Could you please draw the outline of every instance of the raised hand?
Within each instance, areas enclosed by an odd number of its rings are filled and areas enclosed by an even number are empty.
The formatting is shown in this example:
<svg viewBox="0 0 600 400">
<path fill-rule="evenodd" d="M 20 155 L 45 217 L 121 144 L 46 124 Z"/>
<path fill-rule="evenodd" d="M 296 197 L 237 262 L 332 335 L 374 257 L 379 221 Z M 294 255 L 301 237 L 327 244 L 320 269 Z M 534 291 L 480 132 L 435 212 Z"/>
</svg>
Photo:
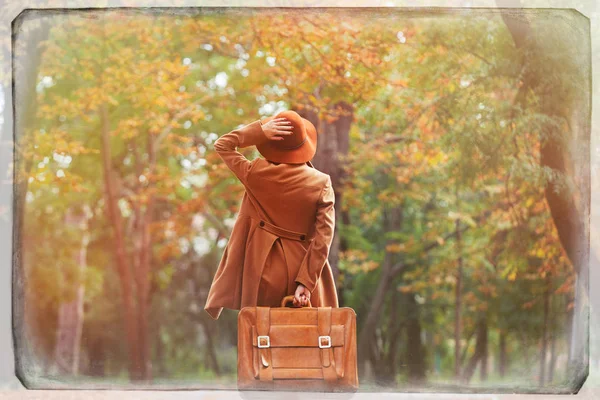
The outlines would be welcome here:
<svg viewBox="0 0 600 400">
<path fill-rule="evenodd" d="M 293 132 L 293 126 L 291 122 L 287 119 L 283 117 L 275 118 L 266 123 L 262 124 L 262 128 L 266 136 L 271 140 L 284 140 L 283 136 L 287 135 L 291 135 Z"/>
</svg>

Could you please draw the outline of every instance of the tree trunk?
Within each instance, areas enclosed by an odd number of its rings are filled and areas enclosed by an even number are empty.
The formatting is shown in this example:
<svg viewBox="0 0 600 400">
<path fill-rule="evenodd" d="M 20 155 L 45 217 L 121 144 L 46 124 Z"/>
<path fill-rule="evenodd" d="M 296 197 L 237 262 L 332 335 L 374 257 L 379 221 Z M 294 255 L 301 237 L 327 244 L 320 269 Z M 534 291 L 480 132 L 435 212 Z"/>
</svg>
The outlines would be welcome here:
<svg viewBox="0 0 600 400">
<path fill-rule="evenodd" d="M 531 365 L 530 363 L 530 359 L 529 344 L 527 338 L 527 336 L 521 332 L 520 335 L 521 348 L 523 353 L 525 365 L 529 369 Z"/>
<path fill-rule="evenodd" d="M 471 341 L 477 330 L 475 328 L 469 335 L 466 340 L 465 342 L 465 346 L 460 350 L 462 350 L 462 354 L 460 358 L 460 365 L 464 365 L 464 364 L 468 350 L 471 344 Z"/>
<path fill-rule="evenodd" d="M 55 350 L 55 361 L 60 372 L 66 374 L 75 375 L 79 375 L 79 367 L 81 336 L 83 327 L 83 305 L 85 292 L 84 279 L 86 267 L 86 260 L 87 246 L 89 242 L 88 222 L 89 218 L 88 214 L 89 210 L 81 209 L 77 211 L 72 207 L 67 210 L 65 217 L 65 225 L 68 229 L 72 229 L 81 232 L 81 241 L 78 249 L 74 253 L 74 264 L 77 265 L 77 278 L 73 281 L 78 282 L 74 294 L 69 301 L 60 304 L 58 313 L 57 336 Z M 67 291 L 73 288 L 65 288 Z M 72 280 L 64 279 L 68 282 Z"/>
<path fill-rule="evenodd" d="M 507 371 L 507 350 L 506 346 L 507 334 L 503 329 L 500 333 L 499 346 L 499 375 L 504 378 Z"/>
<path fill-rule="evenodd" d="M 154 200 L 152 195 L 148 193 L 148 198 L 145 204 L 141 204 L 137 205 L 136 214 L 136 224 L 138 228 L 135 233 L 136 237 L 134 239 L 136 244 L 134 257 L 137 258 L 135 274 L 137 301 L 138 331 L 138 341 L 140 361 L 142 366 L 141 379 L 148 382 L 152 379 L 151 372 L 150 348 L 148 339 L 149 333 L 148 317 L 150 296 L 149 295 L 151 271 L 151 267 L 152 244 L 150 230 L 150 225 L 153 221 L 154 207 Z M 148 156 L 148 164 L 150 173 L 154 172 L 156 161 L 156 153 L 154 143 L 154 137 L 148 133 L 146 140 L 146 149 Z M 136 175 L 141 176 L 144 172 L 140 153 L 136 147 Z M 139 193 L 145 190 L 143 186 L 138 186 Z"/>
<path fill-rule="evenodd" d="M 365 367 L 364 363 L 367 361 L 368 347 L 370 342 L 374 340 L 375 330 L 384 305 L 385 297 L 393 282 L 392 269 L 393 261 L 391 253 L 386 251 L 384 255 L 384 259 L 381 268 L 380 276 L 374 296 L 370 303 L 369 311 L 358 336 L 358 363 L 359 373 L 363 372 Z M 384 210 L 384 231 L 387 231 L 400 229 L 402 222 L 402 207 L 396 207 L 389 210 Z M 393 240 L 388 240 L 385 244 L 389 244 Z"/>
<path fill-rule="evenodd" d="M 205 318 L 199 318 L 199 321 L 205 333 L 206 340 L 207 340 L 206 344 L 206 348 L 207 354 L 211 362 L 214 372 L 216 376 L 220 376 L 221 372 L 219 364 L 216 353 L 216 349 L 214 345 L 213 337 L 210 329 Z"/>
<path fill-rule="evenodd" d="M 373 376 L 373 380 L 381 385 L 380 376 L 382 368 L 381 362 L 382 364 L 381 354 L 378 348 L 378 336 L 379 330 L 380 329 L 376 328 L 374 338 L 368 344 L 368 355 L 369 363 L 371 367 L 371 372 Z"/>
<path fill-rule="evenodd" d="M 403 326 L 402 325 L 402 319 L 400 313 L 401 309 L 397 306 L 399 299 L 398 300 L 399 292 L 395 289 L 392 293 L 390 312 L 391 325 L 388 334 L 389 343 L 388 348 L 388 352 L 385 358 L 386 376 L 387 382 L 391 385 L 396 385 L 396 377 L 398 373 L 397 366 L 397 358 L 398 348 L 401 342 L 400 338 Z"/>
<path fill-rule="evenodd" d="M 130 379 L 137 381 L 144 378 L 145 374 L 138 346 L 138 319 L 135 307 L 133 288 L 134 278 L 129 267 L 125 247 L 125 240 L 123 232 L 121 213 L 118 207 L 112 165 L 110 141 L 110 131 L 107 104 L 102 104 L 101 111 L 102 158 L 105 190 L 104 191 L 107 214 L 114 233 L 114 245 L 116 262 L 120 281 L 123 306 L 122 316 L 124 325 L 129 356 L 129 373 Z"/>
<path fill-rule="evenodd" d="M 575 173 L 569 172 L 565 155 L 566 150 L 561 144 L 556 127 L 547 127 L 546 132 L 550 138 L 541 144 L 540 165 L 568 175 L 585 191 L 579 195 L 582 200 L 578 205 L 573 196 L 555 192 L 556 182 L 550 182 L 545 188 L 545 194 L 561 243 L 573 266 L 577 277 L 575 288 L 575 306 L 572 314 L 569 357 L 569 378 L 574 386 L 581 386 L 588 372 L 589 325 L 588 320 L 589 310 L 587 296 L 589 289 L 589 227 L 588 223 L 589 213 L 589 189 L 590 185 L 589 168 L 589 151 L 586 146 L 577 157 L 581 160 L 582 170 Z M 531 90 L 538 92 L 542 90 L 543 78 L 534 64 L 544 61 L 537 59 L 539 53 L 535 43 L 527 41 L 532 38 L 532 29 L 528 21 L 522 18 L 513 18 L 510 11 L 502 11 L 501 15 L 512 36 L 517 49 L 523 51 L 523 84 L 520 88 L 516 99 L 520 104 L 524 101 L 527 93 Z M 540 93 L 542 108 L 542 112 L 550 116 L 560 116 L 570 120 L 579 117 L 570 126 L 582 127 L 580 136 L 588 145 L 589 137 L 589 117 L 582 114 L 589 114 L 589 99 L 587 94 L 578 96 L 576 102 L 581 104 L 566 104 L 562 101 L 559 106 L 547 99 L 552 95 L 548 93 Z M 590 87 L 588 74 L 581 73 L 582 87 Z M 506 5 L 506 1 L 497 0 L 497 5 L 502 8 Z M 520 7 L 520 0 L 511 0 L 512 5 Z M 563 91 L 564 87 L 552 87 L 555 92 Z"/>
<path fill-rule="evenodd" d="M 341 221 L 343 226 L 350 226 L 352 222 L 351 223 L 350 215 L 349 211 L 345 210 L 340 211 L 341 217 Z M 336 285 L 338 292 L 339 306 L 342 307 L 346 305 L 343 294 L 345 289 L 340 285 Z M 341 253 L 346 251 L 350 248 L 348 248 L 347 240 L 344 238 L 340 238 L 339 245 L 339 252 Z M 346 282 L 350 283 L 351 286 L 352 276 L 348 275 L 344 277 Z"/>
<path fill-rule="evenodd" d="M 544 387 L 545 383 L 547 343 L 548 342 L 549 320 L 549 307 L 551 286 L 550 283 L 550 273 L 546 277 L 546 289 L 544 293 L 543 318 L 543 327 L 541 348 L 540 355 L 540 364 L 539 385 Z"/>
<path fill-rule="evenodd" d="M 421 340 L 421 327 L 419 319 L 419 310 L 416 302 L 414 293 L 407 293 L 407 310 L 408 316 L 406 324 L 407 333 L 406 352 L 406 359 L 408 366 L 408 380 L 410 384 L 417 385 L 422 384 L 425 380 L 426 375 L 425 350 Z"/>
<path fill-rule="evenodd" d="M 551 353 L 550 362 L 548 370 L 548 383 L 552 383 L 554 379 L 554 375 L 556 363 L 557 354 L 556 351 L 556 333 L 553 328 L 551 336 Z"/>
<path fill-rule="evenodd" d="M 488 363 L 489 351 L 488 330 L 488 326 L 487 319 L 485 316 L 482 323 L 482 353 L 480 361 L 480 379 L 482 382 L 487 380 L 488 376 Z"/>
<path fill-rule="evenodd" d="M 485 316 L 483 316 L 478 320 L 477 327 L 477 333 L 475 350 L 473 355 L 465 369 L 463 375 L 463 383 L 468 384 L 472 377 L 475 371 L 477 364 L 483 360 L 485 356 L 487 345 L 487 321 Z M 485 373 L 487 378 L 487 367 L 482 364 L 482 368 L 486 371 Z"/>
<path fill-rule="evenodd" d="M 583 267 L 581 271 L 576 277 L 574 299 L 574 305 L 571 316 L 571 334 L 569 338 L 569 357 L 567 369 L 569 378 L 575 386 L 582 384 L 588 374 L 589 366 L 589 326 L 587 318 L 589 317 L 587 293 L 589 293 L 589 270 Z"/>
<path fill-rule="evenodd" d="M 462 323 L 461 319 L 462 307 L 461 297 L 462 293 L 462 271 L 463 267 L 462 262 L 461 245 L 460 222 L 457 218 L 456 223 L 456 231 L 457 233 L 456 238 L 458 257 L 458 263 L 456 276 L 455 299 L 455 321 L 454 332 L 455 350 L 454 375 L 456 380 L 459 380 L 461 376 L 460 365 L 460 350 L 461 328 Z"/>
<path fill-rule="evenodd" d="M 157 375 L 162 378 L 167 378 L 167 373 L 168 371 L 166 363 L 165 354 L 165 346 L 161 337 L 160 333 L 154 337 L 156 341 L 155 347 L 156 351 L 155 358 L 155 362 L 157 366 L 157 371 L 159 372 L 155 376 Z M 159 332 L 161 331 L 159 327 Z"/>
<path fill-rule="evenodd" d="M 104 337 L 98 335 L 93 341 L 88 351 L 89 353 L 89 360 L 88 374 L 92 376 L 100 377 L 104 377 L 106 373 L 105 369 L 106 363 L 106 346 Z"/>
<path fill-rule="evenodd" d="M 384 266 L 382 269 L 380 278 L 373 298 L 370 303 L 369 311 L 363 324 L 362 328 L 359 332 L 358 347 L 358 361 L 359 373 L 362 374 L 365 370 L 365 365 L 364 364 L 367 360 L 368 349 L 369 343 L 373 340 L 375 331 L 381 311 L 383 307 L 385 296 L 389 288 L 391 281 L 388 271 L 384 270 Z"/>
</svg>

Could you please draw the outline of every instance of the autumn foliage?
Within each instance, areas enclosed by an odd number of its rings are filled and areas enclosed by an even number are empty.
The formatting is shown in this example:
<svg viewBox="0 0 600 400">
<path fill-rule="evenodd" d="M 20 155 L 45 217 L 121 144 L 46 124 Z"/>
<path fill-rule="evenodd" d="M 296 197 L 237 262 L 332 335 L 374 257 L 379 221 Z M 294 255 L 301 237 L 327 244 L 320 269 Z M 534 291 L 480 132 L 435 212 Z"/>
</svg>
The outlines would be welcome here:
<svg viewBox="0 0 600 400">
<path fill-rule="evenodd" d="M 43 386 L 46 379 L 75 379 L 81 385 L 96 376 L 113 383 L 123 378 L 146 383 L 188 380 L 193 385 L 233 384 L 235 377 L 236 312 L 225 312 L 217 323 L 202 310 L 207 292 L 236 215 L 243 188 L 211 148 L 216 138 L 233 128 L 290 107 L 315 121 L 321 146 L 314 165 L 332 175 L 336 193 L 337 228 L 332 258 L 343 306 L 353 307 L 358 315 L 360 371 L 366 385 L 401 387 L 406 384 L 468 383 L 479 367 L 479 382 L 518 379 L 523 386 L 539 378 L 540 348 L 546 382 L 555 384 L 568 372 L 555 361 L 567 357 L 576 268 L 566 251 L 545 191 L 550 184 L 581 205 L 586 194 L 570 170 L 551 169 L 539 163 L 545 139 L 557 136 L 567 159 L 578 165 L 568 146 L 577 140 L 567 122 L 571 108 L 550 114 L 543 106 L 544 94 L 531 91 L 517 103 L 514 99 L 523 83 L 517 65 L 520 59 L 506 26 L 498 16 L 414 18 L 400 13 L 302 12 L 242 10 L 227 12 L 205 11 L 192 15 L 115 11 L 58 16 L 43 45 L 38 74 L 35 114 L 29 128 L 18 136 L 17 199 L 23 205 L 22 256 L 25 326 L 21 334 L 31 342 L 27 373 Z M 571 76 L 578 64 L 567 56 L 554 61 L 562 74 Z M 257 156 L 253 149 L 242 150 L 250 158 Z"/>
</svg>

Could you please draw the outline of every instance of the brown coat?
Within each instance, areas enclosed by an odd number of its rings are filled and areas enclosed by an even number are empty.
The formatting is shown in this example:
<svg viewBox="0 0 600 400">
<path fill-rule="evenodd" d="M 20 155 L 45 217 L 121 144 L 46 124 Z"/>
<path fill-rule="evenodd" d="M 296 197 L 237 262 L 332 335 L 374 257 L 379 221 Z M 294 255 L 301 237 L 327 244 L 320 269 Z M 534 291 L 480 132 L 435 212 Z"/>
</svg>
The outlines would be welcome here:
<svg viewBox="0 0 600 400">
<path fill-rule="evenodd" d="M 223 135 L 215 142 L 214 147 L 220 156 L 246 188 L 237 219 L 215 275 L 204 307 L 214 320 L 219 318 L 223 308 L 239 310 L 243 307 L 261 305 L 278 306 L 285 295 L 294 294 L 298 282 L 311 290 L 311 305 L 339 307 L 335 283 L 328 259 L 329 249 L 333 238 L 335 222 L 334 195 L 330 176 L 314 168 L 311 162 L 300 164 L 277 164 L 260 157 L 250 161 L 235 149 L 251 146 L 268 139 L 262 129 L 261 121 L 257 120 L 247 125 Z"/>
</svg>

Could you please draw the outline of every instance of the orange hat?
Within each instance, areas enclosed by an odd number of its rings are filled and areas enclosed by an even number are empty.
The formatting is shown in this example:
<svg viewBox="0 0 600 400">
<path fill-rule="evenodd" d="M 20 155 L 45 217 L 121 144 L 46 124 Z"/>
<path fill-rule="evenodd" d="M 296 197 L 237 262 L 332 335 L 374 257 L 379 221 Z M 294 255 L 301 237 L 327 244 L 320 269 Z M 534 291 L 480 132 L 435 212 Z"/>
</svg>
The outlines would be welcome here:
<svg viewBox="0 0 600 400">
<path fill-rule="evenodd" d="M 261 120 L 261 125 L 273 119 L 284 117 L 291 122 L 293 127 L 292 135 L 283 135 L 284 140 L 267 140 L 256 146 L 258 151 L 267 159 L 275 162 L 284 163 L 304 163 L 311 160 L 314 156 L 316 152 L 317 140 L 317 133 L 313 124 L 308 120 L 302 117 L 294 111 L 290 110 L 285 110 L 273 116 Z"/>
</svg>

